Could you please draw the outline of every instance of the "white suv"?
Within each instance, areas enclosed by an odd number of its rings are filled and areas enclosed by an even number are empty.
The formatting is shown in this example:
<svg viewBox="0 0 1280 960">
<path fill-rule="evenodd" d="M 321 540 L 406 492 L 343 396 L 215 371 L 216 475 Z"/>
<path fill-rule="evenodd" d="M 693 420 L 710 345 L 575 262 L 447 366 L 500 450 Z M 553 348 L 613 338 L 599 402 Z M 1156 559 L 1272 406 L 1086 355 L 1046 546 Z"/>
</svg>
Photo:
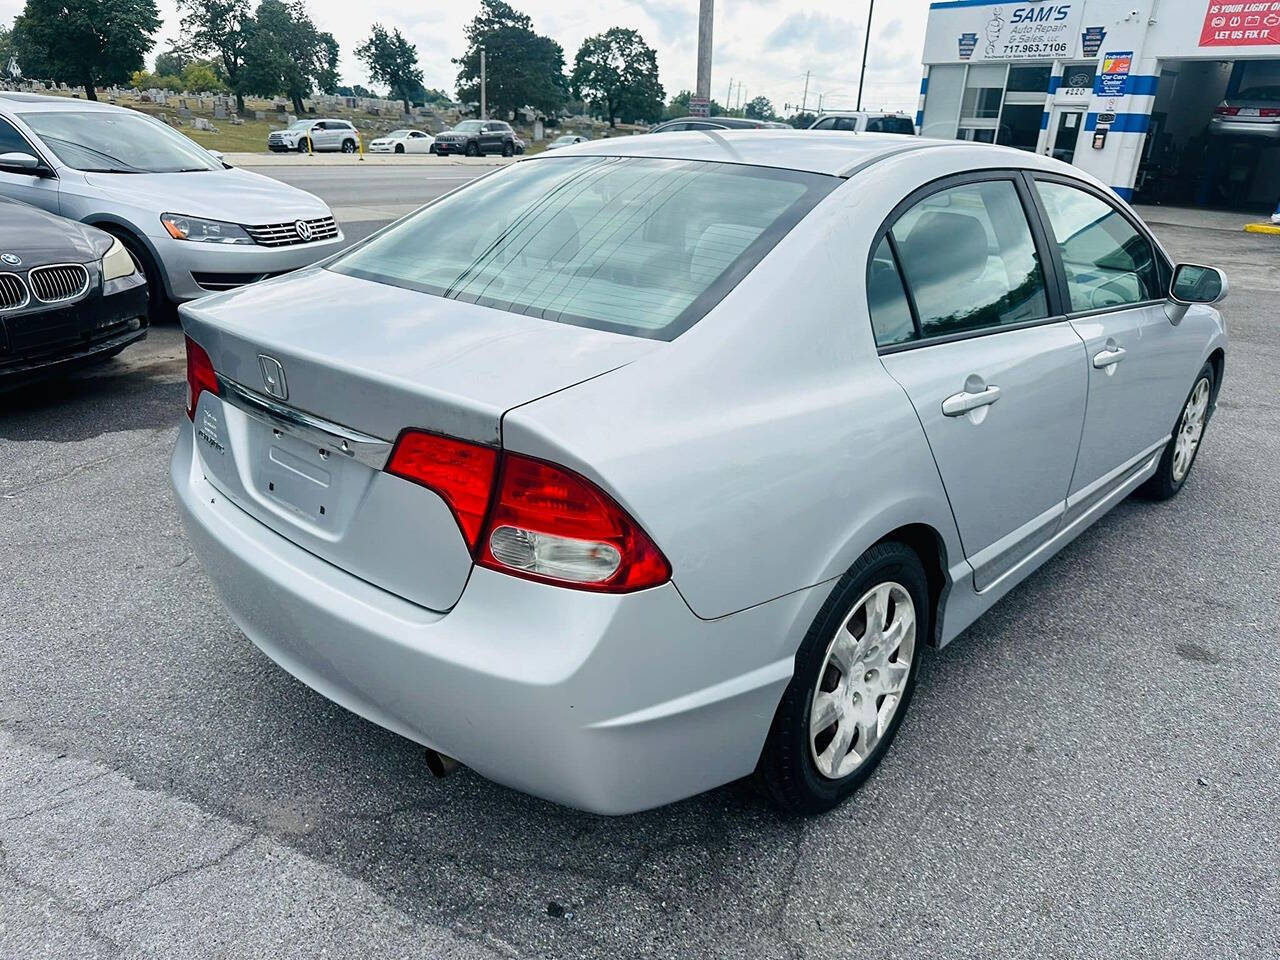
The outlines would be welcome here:
<svg viewBox="0 0 1280 960">
<path fill-rule="evenodd" d="M 349 121 L 336 119 L 299 119 L 284 130 L 270 132 L 268 139 L 268 148 L 273 152 L 308 152 L 308 133 L 310 136 L 310 152 L 339 151 L 346 153 L 356 153 L 359 147 L 359 134 Z"/>
<path fill-rule="evenodd" d="M 907 114 L 870 111 L 843 111 L 839 112 L 823 112 L 808 129 L 819 129 L 855 132 L 891 133 L 897 134 L 916 135 L 914 121 Z"/>
</svg>

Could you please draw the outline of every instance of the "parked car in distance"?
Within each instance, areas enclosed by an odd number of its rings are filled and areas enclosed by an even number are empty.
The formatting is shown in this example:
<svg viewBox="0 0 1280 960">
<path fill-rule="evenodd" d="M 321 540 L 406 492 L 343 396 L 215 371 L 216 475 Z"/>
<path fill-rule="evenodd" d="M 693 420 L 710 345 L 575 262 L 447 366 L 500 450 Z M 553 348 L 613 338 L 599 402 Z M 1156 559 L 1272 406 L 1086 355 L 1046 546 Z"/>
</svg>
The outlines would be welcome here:
<svg viewBox="0 0 1280 960">
<path fill-rule="evenodd" d="M 147 280 L 153 318 L 169 312 L 170 305 L 303 267 L 340 249 L 345 240 L 327 205 L 315 196 L 270 178 L 228 167 L 208 151 L 161 122 L 136 111 L 69 98 L 0 92 L 0 183 L 0 194 L 98 227 L 116 236 L 142 266 Z"/>
<path fill-rule="evenodd" d="M 287 671 L 354 712 L 426 745 L 440 771 L 449 756 L 513 788 L 602 814 L 644 810 L 750 775 L 783 810 L 813 813 L 840 803 L 875 769 L 902 723 L 927 647 L 945 644 L 1130 492 L 1168 498 L 1186 484 L 1223 379 L 1227 336 L 1216 309 L 1227 281 L 1214 267 L 1173 264 L 1136 214 L 1103 183 L 1062 162 L 1011 148 L 884 135 L 816 136 L 806 130 L 611 138 L 531 158 L 467 185 L 315 269 L 184 306 L 191 422 L 180 429 L 170 472 L 190 542 L 244 633 Z M 1097 614 L 1097 598 L 1079 597 L 1081 617 Z"/>
<path fill-rule="evenodd" d="M 431 152 L 431 147 L 434 142 L 434 136 L 419 130 L 407 129 L 393 131 L 369 142 L 369 153 L 426 154 Z"/>
<path fill-rule="evenodd" d="M 121 241 L 102 231 L 11 200 L 0 198 L 0 391 L 58 372 L 109 358 L 146 336 L 148 326 L 146 280 Z"/>
<path fill-rule="evenodd" d="M 824 112 L 810 125 L 809 129 L 915 135 L 916 131 L 913 119 L 905 114 L 871 111 L 839 111 L 837 112 Z"/>
<path fill-rule="evenodd" d="M 459 154 L 473 157 L 493 153 L 499 153 L 504 156 L 512 156 L 523 148 L 510 125 L 504 121 L 488 120 L 464 120 L 454 127 L 437 135 L 430 152 L 440 155 Z"/>
<path fill-rule="evenodd" d="M 338 119 L 319 119 L 301 118 L 283 130 L 271 131 L 268 137 L 268 149 L 272 152 L 329 152 L 356 153 L 359 148 L 359 133 L 349 121 Z"/>
<path fill-rule="evenodd" d="M 565 134 L 548 143 L 545 149 L 549 151 L 559 149 L 581 143 L 586 142 L 590 139 L 582 135 L 574 134 Z"/>
<path fill-rule="evenodd" d="M 708 118 L 694 117 L 685 117 L 664 122 L 653 127 L 647 132 L 651 134 L 660 133 L 683 132 L 697 130 L 758 129 L 762 129 L 775 125 L 765 121 L 735 117 L 717 116 Z M 787 126 L 781 123 L 776 126 Z"/>
<path fill-rule="evenodd" d="M 1280 142 L 1280 84 L 1246 87 L 1223 101 L 1214 111 L 1208 126 L 1208 131 L 1211 135 L 1236 137 L 1259 138 Z"/>
</svg>

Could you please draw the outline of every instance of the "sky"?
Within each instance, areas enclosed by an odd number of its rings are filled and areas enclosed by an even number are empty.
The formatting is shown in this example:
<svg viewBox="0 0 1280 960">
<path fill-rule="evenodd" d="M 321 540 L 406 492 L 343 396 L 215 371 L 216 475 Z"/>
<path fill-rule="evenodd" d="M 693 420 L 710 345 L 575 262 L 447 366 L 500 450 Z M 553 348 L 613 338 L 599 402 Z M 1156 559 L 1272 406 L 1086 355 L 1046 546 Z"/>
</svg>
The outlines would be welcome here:
<svg viewBox="0 0 1280 960">
<path fill-rule="evenodd" d="M 785 104 L 799 105 L 804 97 L 805 75 L 809 71 L 807 107 L 814 110 L 820 100 L 829 109 L 854 107 L 867 13 L 866 0 L 716 0 L 711 96 L 721 103 L 749 100 L 763 93 L 781 113 Z M 535 31 L 560 41 L 569 65 L 582 39 L 616 25 L 637 29 L 657 51 L 661 80 L 669 96 L 695 84 L 698 0 L 577 0 L 510 0 L 514 6 L 532 17 Z M 457 69 L 450 61 L 463 53 L 463 26 L 477 11 L 480 0 L 416 3 L 387 0 L 307 0 L 317 26 L 334 34 L 342 49 L 343 83 L 369 83 L 353 52 L 375 21 L 400 29 L 417 47 L 426 86 L 453 92 Z M 928 0 L 881 0 L 873 20 L 863 107 L 901 109 L 915 113 Z M 175 0 L 158 0 L 165 21 L 154 53 L 166 48 L 179 31 Z M 7 23 L 21 10 L 24 0 L 0 0 L 0 15 Z"/>
</svg>

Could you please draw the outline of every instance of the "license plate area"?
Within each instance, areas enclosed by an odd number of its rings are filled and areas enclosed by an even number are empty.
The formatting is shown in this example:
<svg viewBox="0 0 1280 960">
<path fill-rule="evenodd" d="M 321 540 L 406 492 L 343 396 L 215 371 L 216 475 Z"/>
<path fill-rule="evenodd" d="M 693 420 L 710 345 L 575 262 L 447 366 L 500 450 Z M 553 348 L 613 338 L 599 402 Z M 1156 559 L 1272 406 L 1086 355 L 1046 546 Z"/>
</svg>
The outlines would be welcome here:
<svg viewBox="0 0 1280 960">
<path fill-rule="evenodd" d="M 259 493 L 280 507 L 319 525 L 332 518 L 333 506 L 341 501 L 343 482 L 342 463 L 335 463 L 337 470 L 331 469 L 332 454 L 328 449 L 273 431 L 264 453 L 255 465 L 255 486 Z"/>
</svg>

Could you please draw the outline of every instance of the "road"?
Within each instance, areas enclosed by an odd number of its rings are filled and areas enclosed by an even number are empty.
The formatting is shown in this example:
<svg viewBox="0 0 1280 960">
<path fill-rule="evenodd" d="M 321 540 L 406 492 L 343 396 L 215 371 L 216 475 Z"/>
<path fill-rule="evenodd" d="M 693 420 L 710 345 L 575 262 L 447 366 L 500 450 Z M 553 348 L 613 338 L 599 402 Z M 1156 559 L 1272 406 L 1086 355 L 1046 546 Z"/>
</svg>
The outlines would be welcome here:
<svg viewBox="0 0 1280 960">
<path fill-rule="evenodd" d="M 106 367 L 10 396 L 0 410 L 0 873 L 0 957 L 613 957 L 1259 958 L 1280 956 L 1280 672 L 1276 652 L 1280 605 L 1280 338 L 1274 320 L 1280 287 L 1274 238 L 1161 225 L 1157 229 L 1179 258 L 1226 265 L 1234 287 L 1226 308 L 1234 340 L 1220 406 L 1188 486 L 1169 504 L 1125 502 L 944 650 L 926 659 L 916 699 L 888 759 L 851 804 L 815 821 L 782 820 L 740 784 L 632 818 L 604 819 L 575 813 L 502 789 L 465 770 L 442 782 L 428 776 L 421 749 L 332 705 L 273 666 L 233 626 L 187 546 L 167 487 L 167 463 L 185 396 L 180 331 L 165 327 Z M 361 185 L 325 173 L 305 181 L 341 209 L 389 211 L 448 187 L 416 173 Z"/>
<path fill-rule="evenodd" d="M 434 166 L 305 167 L 305 158 L 299 158 L 299 166 L 244 167 L 252 171 L 276 178 L 318 195 L 328 203 L 349 239 L 359 240 L 387 222 L 410 212 L 423 204 L 480 176 L 490 172 L 491 168 L 458 166 Z"/>
</svg>

